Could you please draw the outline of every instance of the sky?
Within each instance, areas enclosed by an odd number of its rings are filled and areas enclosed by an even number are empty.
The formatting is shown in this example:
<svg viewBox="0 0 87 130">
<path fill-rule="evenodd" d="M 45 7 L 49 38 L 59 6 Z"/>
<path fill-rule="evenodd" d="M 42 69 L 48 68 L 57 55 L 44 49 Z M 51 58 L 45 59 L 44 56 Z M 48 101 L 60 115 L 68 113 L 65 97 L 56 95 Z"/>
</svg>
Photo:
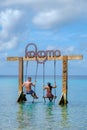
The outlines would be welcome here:
<svg viewBox="0 0 87 130">
<path fill-rule="evenodd" d="M 35 43 L 37 46 L 38 50 L 49 50 L 49 49 L 53 50 L 57 49 L 61 51 L 61 55 L 83 55 L 83 60 L 79 60 L 69 61 L 68 64 L 68 70 L 69 75 L 87 75 L 87 0 L 34 0 L 14 0 L 16 1 L 8 0 L 0 0 L 0 75 L 17 75 L 18 73 L 18 61 L 7 61 L 7 57 L 24 56 L 25 54 L 25 48 L 27 44 L 31 43 Z M 48 75 L 53 74 L 53 62 L 49 61 L 50 62 L 47 61 L 45 70 Z M 61 75 L 62 73 L 62 61 L 57 61 L 57 74 Z M 29 73 L 35 73 L 36 62 L 35 62 L 30 63 L 30 70 L 33 70 Z M 42 74 L 42 65 L 39 65 L 39 74 Z M 24 65 L 26 64 L 25 62 Z"/>
</svg>

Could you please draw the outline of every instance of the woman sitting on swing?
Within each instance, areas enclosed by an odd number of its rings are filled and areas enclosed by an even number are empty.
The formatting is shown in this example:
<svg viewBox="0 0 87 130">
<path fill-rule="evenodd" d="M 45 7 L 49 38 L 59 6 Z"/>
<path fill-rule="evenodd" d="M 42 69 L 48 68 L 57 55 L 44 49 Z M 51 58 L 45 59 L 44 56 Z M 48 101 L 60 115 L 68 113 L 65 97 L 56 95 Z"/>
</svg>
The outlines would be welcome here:
<svg viewBox="0 0 87 130">
<path fill-rule="evenodd" d="M 47 86 L 44 86 L 43 89 L 46 89 L 46 97 L 44 98 L 48 98 L 51 103 L 54 97 L 55 97 L 52 93 L 52 88 L 56 88 L 56 85 L 52 86 L 51 85 L 50 81 L 49 83 L 48 81 Z"/>
</svg>

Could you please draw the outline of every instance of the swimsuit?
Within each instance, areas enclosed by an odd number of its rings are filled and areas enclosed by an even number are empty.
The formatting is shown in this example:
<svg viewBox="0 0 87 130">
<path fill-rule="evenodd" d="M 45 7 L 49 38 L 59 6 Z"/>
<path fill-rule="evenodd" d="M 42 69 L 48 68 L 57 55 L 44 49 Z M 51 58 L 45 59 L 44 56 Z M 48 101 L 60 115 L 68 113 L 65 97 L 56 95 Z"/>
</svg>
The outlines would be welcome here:
<svg viewBox="0 0 87 130">
<path fill-rule="evenodd" d="M 26 94 L 33 94 L 35 92 L 32 90 L 28 91 L 26 91 Z"/>
<path fill-rule="evenodd" d="M 49 92 L 47 94 L 48 99 L 49 98 L 53 98 L 53 94 Z"/>
<path fill-rule="evenodd" d="M 53 94 L 51 92 L 52 88 L 51 86 L 50 90 L 47 90 L 47 97 L 49 98 L 53 98 Z"/>
</svg>

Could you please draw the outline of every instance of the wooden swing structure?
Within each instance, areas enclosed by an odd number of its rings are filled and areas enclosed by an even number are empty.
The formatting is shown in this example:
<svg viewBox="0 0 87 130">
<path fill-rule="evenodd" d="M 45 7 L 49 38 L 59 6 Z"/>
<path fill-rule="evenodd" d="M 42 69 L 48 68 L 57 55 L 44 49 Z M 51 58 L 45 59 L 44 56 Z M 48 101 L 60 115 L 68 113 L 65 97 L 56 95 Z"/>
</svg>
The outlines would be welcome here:
<svg viewBox="0 0 87 130">
<path fill-rule="evenodd" d="M 25 49 L 25 56 L 23 57 L 7 57 L 7 60 L 10 61 L 18 61 L 19 63 L 19 69 L 18 67 L 19 73 L 19 78 L 18 76 L 19 80 L 18 91 L 19 94 L 22 90 L 23 77 L 24 73 L 23 75 L 24 69 L 24 61 L 32 61 L 36 60 L 40 63 L 42 63 L 43 60 L 45 62 L 47 60 L 51 61 L 52 60 L 62 60 L 62 92 L 60 100 L 58 104 L 61 105 L 66 105 L 68 102 L 67 96 L 68 92 L 68 61 L 71 60 L 79 60 L 83 59 L 83 56 L 81 55 L 73 55 L 69 56 L 71 55 L 67 56 L 67 55 L 62 56 L 60 55 L 60 51 L 58 50 L 54 51 L 56 52 L 52 51 L 52 50 L 49 52 L 53 52 L 54 52 L 52 56 L 51 53 L 48 54 L 50 55 L 46 55 L 48 51 L 44 52 L 46 51 L 38 51 L 37 53 L 37 48 L 35 44 L 33 43 L 31 43 L 27 45 Z M 29 46 L 31 46 L 32 44 L 35 48 L 35 51 L 27 51 Z M 54 55 L 55 54 L 57 55 Z"/>
</svg>

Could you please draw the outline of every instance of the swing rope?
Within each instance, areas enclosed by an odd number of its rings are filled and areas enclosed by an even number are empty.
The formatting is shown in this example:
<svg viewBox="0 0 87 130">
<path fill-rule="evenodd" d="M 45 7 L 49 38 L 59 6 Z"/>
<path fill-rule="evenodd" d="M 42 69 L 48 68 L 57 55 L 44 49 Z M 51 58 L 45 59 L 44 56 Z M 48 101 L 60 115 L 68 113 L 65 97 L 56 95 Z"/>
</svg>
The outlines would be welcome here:
<svg viewBox="0 0 87 130">
<path fill-rule="evenodd" d="M 54 58 L 54 85 L 56 85 L 56 60 Z M 56 97 L 56 88 L 54 90 L 55 96 L 54 100 Z"/>
<path fill-rule="evenodd" d="M 35 79 L 35 85 L 36 83 L 37 76 L 38 68 L 38 61 L 36 67 Z M 36 88 L 35 90 L 36 87 L 34 87 L 34 92 L 36 92 Z"/>
<path fill-rule="evenodd" d="M 43 63 L 43 88 L 45 84 L 45 63 Z M 43 98 L 45 94 L 44 88 L 43 91 Z"/>
<path fill-rule="evenodd" d="M 26 81 L 28 77 L 27 78 L 28 73 L 27 75 L 28 69 L 28 61 L 26 61 L 26 69 L 25 80 Z"/>
</svg>

